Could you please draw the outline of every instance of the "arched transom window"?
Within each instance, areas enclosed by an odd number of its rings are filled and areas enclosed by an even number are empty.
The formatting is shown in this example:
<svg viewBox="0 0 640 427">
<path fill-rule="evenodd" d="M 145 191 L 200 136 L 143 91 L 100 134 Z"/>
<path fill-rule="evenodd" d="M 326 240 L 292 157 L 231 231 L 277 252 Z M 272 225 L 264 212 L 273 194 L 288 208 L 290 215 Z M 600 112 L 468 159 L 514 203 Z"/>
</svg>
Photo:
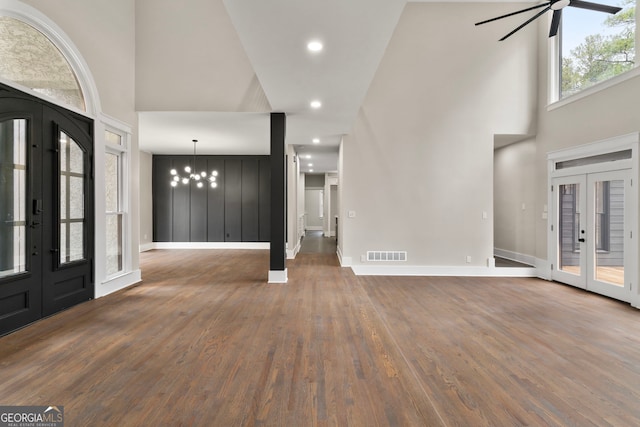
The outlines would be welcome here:
<svg viewBox="0 0 640 427">
<path fill-rule="evenodd" d="M 74 107 L 82 111 L 86 111 L 85 100 L 79 83 L 69 63 L 57 47 L 42 33 L 26 23 L 8 16 L 0 16 L 0 77 L 16 83 L 48 96 L 63 104 Z"/>
</svg>

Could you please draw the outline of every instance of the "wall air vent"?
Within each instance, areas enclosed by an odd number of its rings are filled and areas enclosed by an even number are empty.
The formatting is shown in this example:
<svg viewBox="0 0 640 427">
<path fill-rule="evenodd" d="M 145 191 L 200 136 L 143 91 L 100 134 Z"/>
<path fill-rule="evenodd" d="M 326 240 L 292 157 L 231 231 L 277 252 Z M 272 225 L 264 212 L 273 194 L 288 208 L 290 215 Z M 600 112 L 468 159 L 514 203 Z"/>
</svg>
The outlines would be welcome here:
<svg viewBox="0 0 640 427">
<path fill-rule="evenodd" d="M 367 251 L 367 258 L 366 256 L 367 261 L 407 261 L 407 251 Z"/>
</svg>

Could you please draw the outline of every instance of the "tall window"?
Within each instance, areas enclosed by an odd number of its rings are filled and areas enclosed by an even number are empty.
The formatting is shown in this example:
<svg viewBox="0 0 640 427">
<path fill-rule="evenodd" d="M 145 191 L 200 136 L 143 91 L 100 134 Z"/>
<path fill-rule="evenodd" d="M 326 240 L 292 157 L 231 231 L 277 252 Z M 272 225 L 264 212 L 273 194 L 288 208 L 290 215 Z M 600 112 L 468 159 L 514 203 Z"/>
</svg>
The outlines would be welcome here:
<svg viewBox="0 0 640 427">
<path fill-rule="evenodd" d="M 124 176 L 127 147 L 125 135 L 113 130 L 106 129 L 105 134 L 106 147 L 105 160 L 105 190 L 106 212 L 106 278 L 112 277 L 124 272 L 126 215 L 126 203 L 124 183 Z"/>
<path fill-rule="evenodd" d="M 564 98 L 630 70 L 636 66 L 635 52 L 636 40 L 636 0 L 600 0 L 596 2 L 624 8 L 615 15 L 572 7 L 565 7 L 562 11 L 562 23 L 560 35 L 560 58 L 561 67 L 560 98 Z"/>
</svg>

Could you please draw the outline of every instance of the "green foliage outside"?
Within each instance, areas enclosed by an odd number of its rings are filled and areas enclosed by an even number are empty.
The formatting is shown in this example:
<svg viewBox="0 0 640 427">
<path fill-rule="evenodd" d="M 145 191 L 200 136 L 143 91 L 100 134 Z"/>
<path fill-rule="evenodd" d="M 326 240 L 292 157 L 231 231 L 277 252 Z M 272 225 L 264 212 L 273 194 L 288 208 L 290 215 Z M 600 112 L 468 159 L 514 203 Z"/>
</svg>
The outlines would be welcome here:
<svg viewBox="0 0 640 427">
<path fill-rule="evenodd" d="M 605 20 L 605 26 L 617 31 L 609 35 L 595 34 L 587 36 L 583 42 L 568 54 L 563 53 L 562 64 L 561 97 L 565 97 L 580 91 L 594 84 L 608 79 L 633 68 L 635 61 L 635 20 L 636 0 L 624 0 L 622 6 L 623 10 Z"/>
</svg>

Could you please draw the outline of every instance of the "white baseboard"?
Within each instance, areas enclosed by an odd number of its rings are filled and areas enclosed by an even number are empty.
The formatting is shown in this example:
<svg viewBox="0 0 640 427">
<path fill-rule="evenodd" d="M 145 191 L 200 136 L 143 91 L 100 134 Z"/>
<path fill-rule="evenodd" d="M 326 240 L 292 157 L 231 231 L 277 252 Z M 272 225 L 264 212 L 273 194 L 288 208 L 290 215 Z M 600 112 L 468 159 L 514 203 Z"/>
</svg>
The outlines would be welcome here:
<svg viewBox="0 0 640 427">
<path fill-rule="evenodd" d="M 536 270 L 536 277 L 546 280 L 551 280 L 551 271 L 549 262 L 545 259 L 537 258 L 533 256 L 497 248 L 494 248 L 494 255 L 502 258 L 534 266 Z"/>
<path fill-rule="evenodd" d="M 533 256 L 519 253 L 498 248 L 494 248 L 494 255 L 502 258 L 522 263 L 532 266 L 537 266 L 536 261 L 537 263 L 537 258 Z"/>
<path fill-rule="evenodd" d="M 300 251 L 301 245 L 300 241 L 299 240 L 293 250 L 287 249 L 286 253 L 287 255 L 287 259 L 295 259 L 296 256 L 299 251 Z"/>
<path fill-rule="evenodd" d="M 143 252 L 151 250 L 153 250 L 155 247 L 153 242 L 151 242 L 149 243 L 141 244 L 139 247 L 139 252 Z"/>
<path fill-rule="evenodd" d="M 122 275 L 101 283 L 96 286 L 95 291 L 95 298 L 99 298 L 133 285 L 138 283 L 142 280 L 141 277 L 141 271 L 142 270 L 138 269 L 131 272 Z"/>
<path fill-rule="evenodd" d="M 466 276 L 489 277 L 537 277 L 536 268 L 502 268 L 478 266 L 404 266 L 382 265 L 356 265 L 351 267 L 355 275 L 377 275 L 400 276 Z"/>
<path fill-rule="evenodd" d="M 551 277 L 551 271 L 550 264 L 547 259 L 542 259 L 536 258 L 536 264 L 535 262 L 537 273 L 537 277 L 538 277 L 545 280 L 552 280 Z"/>
<path fill-rule="evenodd" d="M 307 224 L 306 229 L 308 231 L 322 231 L 324 230 L 323 226 L 308 226 Z"/>
<path fill-rule="evenodd" d="M 153 249 L 247 249 L 266 250 L 270 249 L 270 242 L 153 242 Z"/>
<path fill-rule="evenodd" d="M 352 264 L 352 258 L 343 256 L 340 246 L 337 249 L 337 254 L 341 267 L 350 267 Z"/>
<path fill-rule="evenodd" d="M 286 268 L 283 270 L 270 270 L 269 272 L 268 279 L 268 283 L 281 284 L 287 283 L 288 279 L 287 270 Z"/>
</svg>

